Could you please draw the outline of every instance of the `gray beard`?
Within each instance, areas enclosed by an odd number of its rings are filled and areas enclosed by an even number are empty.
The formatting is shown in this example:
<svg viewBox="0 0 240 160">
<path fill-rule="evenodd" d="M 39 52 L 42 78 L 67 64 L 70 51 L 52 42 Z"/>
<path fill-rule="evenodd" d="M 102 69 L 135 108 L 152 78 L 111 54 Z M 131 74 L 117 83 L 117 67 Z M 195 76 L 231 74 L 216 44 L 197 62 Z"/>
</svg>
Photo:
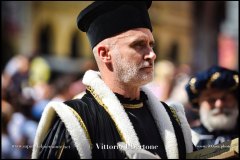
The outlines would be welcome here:
<svg viewBox="0 0 240 160">
<path fill-rule="evenodd" d="M 116 70 L 117 76 L 120 81 L 124 83 L 132 83 L 136 85 L 143 85 L 148 83 L 153 80 L 153 73 L 150 74 L 142 73 L 139 71 L 141 67 L 149 65 L 149 62 L 145 61 L 142 64 L 138 65 L 131 63 L 129 63 L 120 57 L 118 53 L 116 56 L 114 69 Z"/>
<path fill-rule="evenodd" d="M 202 124 L 206 127 L 209 132 L 215 131 L 218 130 L 223 130 L 228 131 L 233 130 L 236 125 L 238 116 L 239 115 L 239 111 L 238 106 L 234 106 L 236 107 L 228 109 L 224 109 L 224 113 L 222 113 L 218 115 L 213 115 L 213 114 L 218 112 L 218 109 L 211 110 L 209 111 L 204 109 L 200 107 L 200 120 Z"/>
</svg>

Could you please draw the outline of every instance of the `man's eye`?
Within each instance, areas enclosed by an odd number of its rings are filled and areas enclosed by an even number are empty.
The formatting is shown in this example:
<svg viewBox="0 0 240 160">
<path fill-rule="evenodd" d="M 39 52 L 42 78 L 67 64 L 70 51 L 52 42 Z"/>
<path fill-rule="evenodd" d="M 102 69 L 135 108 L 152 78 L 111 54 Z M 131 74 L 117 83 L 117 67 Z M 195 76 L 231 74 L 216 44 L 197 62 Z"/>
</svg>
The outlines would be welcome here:
<svg viewBox="0 0 240 160">
<path fill-rule="evenodd" d="M 213 103 L 217 100 L 213 98 L 210 98 L 206 100 L 210 103 Z"/>
<path fill-rule="evenodd" d="M 146 45 L 143 43 L 136 43 L 132 45 L 133 48 L 137 50 L 141 50 L 145 48 Z"/>
<path fill-rule="evenodd" d="M 137 43 L 136 46 L 139 47 L 145 47 L 145 43 Z"/>
<path fill-rule="evenodd" d="M 151 43 L 150 46 L 152 49 L 155 49 L 156 45 L 155 43 Z"/>
</svg>

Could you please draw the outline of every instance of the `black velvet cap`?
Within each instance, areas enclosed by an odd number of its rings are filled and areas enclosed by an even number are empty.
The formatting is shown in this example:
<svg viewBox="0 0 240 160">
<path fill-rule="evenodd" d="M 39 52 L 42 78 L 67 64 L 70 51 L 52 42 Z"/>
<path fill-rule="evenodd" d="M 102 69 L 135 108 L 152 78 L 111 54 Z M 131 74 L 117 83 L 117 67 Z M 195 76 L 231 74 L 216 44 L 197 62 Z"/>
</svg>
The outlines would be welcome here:
<svg viewBox="0 0 240 160">
<path fill-rule="evenodd" d="M 77 23 L 78 27 L 81 31 L 86 32 L 90 42 L 92 48 L 100 42 L 105 39 L 113 36 L 130 29 L 137 28 L 149 28 L 152 32 L 152 28 L 148 12 L 148 9 L 151 5 L 152 1 L 95 1 L 86 8 L 81 11 L 77 19 Z"/>
<path fill-rule="evenodd" d="M 237 71 L 231 70 L 223 67 L 217 66 L 213 66 L 207 70 L 198 73 L 190 79 L 186 86 L 186 91 L 188 95 L 189 101 L 193 104 L 194 108 L 198 106 L 197 102 L 197 98 L 198 98 L 202 90 L 206 89 L 207 88 L 215 88 L 223 90 L 227 90 L 232 91 L 236 98 L 237 100 L 238 94 L 239 80 L 239 76 Z"/>
</svg>

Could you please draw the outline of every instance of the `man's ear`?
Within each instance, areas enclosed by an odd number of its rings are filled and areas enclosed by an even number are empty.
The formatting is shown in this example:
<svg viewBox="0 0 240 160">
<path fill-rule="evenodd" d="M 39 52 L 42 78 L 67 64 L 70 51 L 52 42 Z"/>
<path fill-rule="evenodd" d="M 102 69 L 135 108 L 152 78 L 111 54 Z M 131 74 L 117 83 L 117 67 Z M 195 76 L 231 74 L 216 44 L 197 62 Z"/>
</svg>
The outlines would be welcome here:
<svg viewBox="0 0 240 160">
<path fill-rule="evenodd" d="M 103 46 L 99 46 L 97 51 L 98 53 L 99 58 L 105 63 L 110 63 L 111 61 L 111 54 L 110 54 L 108 46 L 102 45 Z"/>
</svg>

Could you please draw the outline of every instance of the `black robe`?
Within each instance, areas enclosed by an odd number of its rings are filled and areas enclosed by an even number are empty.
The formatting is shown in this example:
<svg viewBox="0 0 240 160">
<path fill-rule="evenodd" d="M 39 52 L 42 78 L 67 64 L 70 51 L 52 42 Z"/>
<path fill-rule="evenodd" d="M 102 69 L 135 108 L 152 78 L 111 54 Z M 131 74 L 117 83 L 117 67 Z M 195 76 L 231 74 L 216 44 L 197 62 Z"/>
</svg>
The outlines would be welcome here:
<svg viewBox="0 0 240 160">
<path fill-rule="evenodd" d="M 67 105 L 71 107 L 79 114 L 83 121 L 86 126 L 88 132 L 92 143 L 92 159 L 105 159 L 112 158 L 110 159 L 126 158 L 125 154 L 117 149 L 113 148 L 113 146 L 117 146 L 117 142 L 122 141 L 117 130 L 113 121 L 107 112 L 96 100 L 88 90 L 87 90 L 85 95 L 81 99 L 77 99 L 64 102 Z M 165 148 L 163 142 L 153 118 L 147 106 L 146 97 L 142 91 L 140 100 L 143 102 L 143 107 L 139 108 L 124 108 L 136 132 L 140 142 L 141 146 L 155 146 L 156 149 L 149 149 L 149 147 L 145 148 L 154 154 L 158 154 L 162 158 L 167 158 Z M 41 147 L 39 154 L 39 158 L 80 158 L 76 148 L 71 137 L 69 133 L 66 129 L 64 124 L 57 115 L 53 124 L 45 138 L 41 146 L 62 146 L 60 147 Z M 163 104 L 167 111 L 173 124 L 175 132 L 177 139 L 179 154 L 179 158 L 185 158 L 186 153 L 186 149 L 183 135 L 181 127 L 173 116 L 168 106 L 164 102 Z M 136 100 L 132 101 L 124 98 L 120 95 L 116 94 L 121 103 L 126 103 L 133 104 L 140 103 Z"/>
<path fill-rule="evenodd" d="M 223 130 L 217 131 L 215 131 L 209 132 L 202 124 L 198 126 L 192 128 L 192 130 L 199 134 L 199 141 L 196 145 L 196 147 L 198 150 L 203 149 L 207 147 L 209 147 L 209 145 L 216 145 L 222 143 L 226 141 L 229 141 L 239 137 L 238 123 L 236 126 L 233 130 L 229 131 L 221 131 Z"/>
</svg>

